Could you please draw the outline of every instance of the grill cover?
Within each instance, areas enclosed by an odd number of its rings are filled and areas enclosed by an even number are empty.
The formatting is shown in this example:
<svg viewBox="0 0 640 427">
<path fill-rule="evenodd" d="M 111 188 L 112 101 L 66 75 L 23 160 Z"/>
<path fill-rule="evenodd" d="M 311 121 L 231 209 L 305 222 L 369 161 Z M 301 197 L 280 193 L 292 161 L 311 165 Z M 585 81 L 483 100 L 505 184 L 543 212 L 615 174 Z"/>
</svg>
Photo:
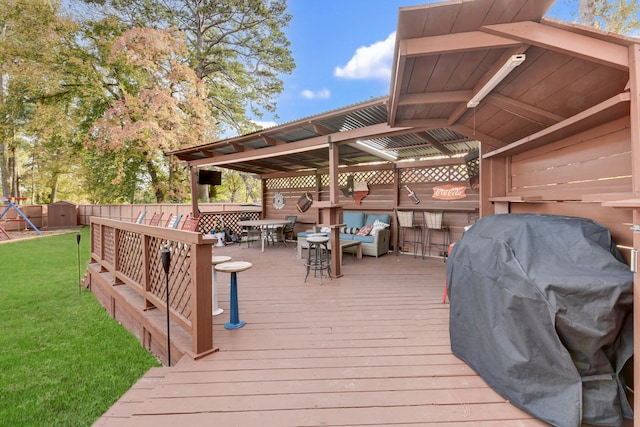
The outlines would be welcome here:
<svg viewBox="0 0 640 427">
<path fill-rule="evenodd" d="M 598 425 L 622 425 L 623 417 L 631 418 L 633 413 L 626 397 L 621 370 L 633 352 L 632 303 L 633 275 L 615 246 L 608 229 L 589 219 L 549 215 L 505 214 L 484 217 L 471 227 L 455 245 L 448 261 L 447 284 L 450 301 L 450 336 L 453 353 L 470 365 L 496 391 L 514 404 L 542 420 L 557 426 L 580 426 L 582 422 Z"/>
</svg>

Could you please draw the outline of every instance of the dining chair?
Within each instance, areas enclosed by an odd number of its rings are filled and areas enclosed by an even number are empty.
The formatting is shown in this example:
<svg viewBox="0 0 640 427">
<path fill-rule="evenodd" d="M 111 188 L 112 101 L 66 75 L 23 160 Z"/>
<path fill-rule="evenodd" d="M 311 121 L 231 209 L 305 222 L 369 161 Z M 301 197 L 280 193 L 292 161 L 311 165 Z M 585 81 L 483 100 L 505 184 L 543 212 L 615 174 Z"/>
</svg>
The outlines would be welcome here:
<svg viewBox="0 0 640 427">
<path fill-rule="evenodd" d="M 297 219 L 297 215 L 287 215 L 289 216 L 285 216 L 285 220 L 287 220 L 291 223 L 281 228 L 283 229 L 281 231 L 283 238 L 283 240 L 287 240 L 287 236 L 291 236 L 289 240 L 294 240 L 295 235 L 294 230 Z"/>
<path fill-rule="evenodd" d="M 262 237 L 261 230 L 259 227 L 243 226 L 241 229 L 240 238 L 245 238 L 247 242 L 247 246 L 248 248 L 255 237 L 259 242 Z M 239 221 L 247 221 L 253 219 L 248 216 L 243 216 L 239 218 Z"/>
</svg>

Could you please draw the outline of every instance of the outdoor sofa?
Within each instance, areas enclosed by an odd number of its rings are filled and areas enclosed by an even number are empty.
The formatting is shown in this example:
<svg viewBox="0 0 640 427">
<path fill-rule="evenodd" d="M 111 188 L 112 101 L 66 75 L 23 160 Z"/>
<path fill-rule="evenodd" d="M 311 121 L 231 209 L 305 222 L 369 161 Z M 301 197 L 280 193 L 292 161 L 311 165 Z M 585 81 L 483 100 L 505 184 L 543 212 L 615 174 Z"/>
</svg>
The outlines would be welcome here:
<svg viewBox="0 0 640 427">
<path fill-rule="evenodd" d="M 390 233 L 390 224 L 391 216 L 388 214 L 366 214 L 360 211 L 343 211 L 343 220 L 344 226 L 340 228 L 340 239 L 360 241 L 363 255 L 376 257 L 388 253 L 389 249 Z M 297 234 L 299 248 L 309 248 L 305 238 L 315 231 L 309 230 Z M 355 253 L 357 248 L 354 246 L 345 248 L 342 252 Z M 328 236 L 331 230 L 326 229 L 321 231 L 326 232 Z M 368 230 L 371 230 L 366 235 L 362 235 Z"/>
</svg>

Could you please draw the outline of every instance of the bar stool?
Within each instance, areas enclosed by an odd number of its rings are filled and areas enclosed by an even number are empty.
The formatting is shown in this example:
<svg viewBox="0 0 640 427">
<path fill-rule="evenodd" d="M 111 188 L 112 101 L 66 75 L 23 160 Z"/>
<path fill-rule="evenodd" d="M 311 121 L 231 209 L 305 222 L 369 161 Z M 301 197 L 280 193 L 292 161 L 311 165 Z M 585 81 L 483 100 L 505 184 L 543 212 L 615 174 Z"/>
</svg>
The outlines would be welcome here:
<svg viewBox="0 0 640 427">
<path fill-rule="evenodd" d="M 226 262 L 231 261 L 232 258 L 228 256 L 212 256 L 212 273 L 213 281 L 212 286 L 213 284 L 212 301 L 212 315 L 216 316 L 222 313 L 223 309 L 218 307 L 218 300 L 217 279 L 217 275 L 215 267 L 218 263 L 219 264 Z"/>
<path fill-rule="evenodd" d="M 246 322 L 239 320 L 239 314 L 237 290 L 237 273 L 248 269 L 252 267 L 251 262 L 241 261 L 230 261 L 215 265 L 215 270 L 222 272 L 231 273 L 230 316 L 230 321 L 224 324 L 225 329 L 238 329 L 244 326 Z"/>
<path fill-rule="evenodd" d="M 314 270 L 314 277 L 316 276 L 316 272 L 320 271 L 320 282 L 322 285 L 323 272 L 326 268 L 328 277 L 331 279 L 331 265 L 328 253 L 328 248 L 327 244 L 329 240 L 329 237 L 325 235 L 310 235 L 307 237 L 308 247 L 308 256 L 305 264 L 306 268 L 306 273 L 304 281 L 306 282 L 310 270 Z"/>
<path fill-rule="evenodd" d="M 414 259 L 418 251 L 418 247 L 420 247 L 420 253 L 424 259 L 424 247 L 422 237 L 423 232 L 420 225 L 416 224 L 414 218 L 414 211 L 402 211 L 396 210 L 396 214 L 398 222 L 399 232 L 399 245 L 402 246 L 407 243 L 412 244 L 414 251 Z M 413 240 L 406 240 L 405 235 L 407 230 L 413 232 Z"/>
<path fill-rule="evenodd" d="M 428 256 L 430 256 L 432 247 L 439 249 L 439 254 L 442 254 L 444 261 L 448 257 L 448 253 L 450 237 L 450 231 L 449 227 L 444 225 L 443 222 L 444 211 L 439 211 L 435 212 L 423 211 L 426 234 L 426 244 L 428 248 Z M 434 243 L 432 240 L 434 231 L 441 232 L 443 236 L 442 242 Z"/>
</svg>

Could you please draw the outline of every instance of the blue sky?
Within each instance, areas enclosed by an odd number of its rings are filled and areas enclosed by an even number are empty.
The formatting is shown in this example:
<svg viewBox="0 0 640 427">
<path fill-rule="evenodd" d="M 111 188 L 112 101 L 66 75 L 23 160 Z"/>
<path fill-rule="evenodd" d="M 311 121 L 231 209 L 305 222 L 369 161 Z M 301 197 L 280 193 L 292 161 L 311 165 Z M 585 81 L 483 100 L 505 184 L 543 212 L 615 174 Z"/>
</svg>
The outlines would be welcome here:
<svg viewBox="0 0 640 427">
<path fill-rule="evenodd" d="M 290 42 L 296 67 L 292 74 L 284 76 L 284 90 L 277 102 L 278 119 L 266 116 L 261 124 L 266 127 L 300 119 L 389 94 L 391 64 L 393 55 L 395 30 L 397 26 L 398 9 L 403 6 L 409 6 L 436 2 L 427 0 L 288 0 L 288 13 L 293 16 L 286 33 Z M 577 9 L 577 0 L 558 0 L 546 16 L 573 22 Z"/>
</svg>

